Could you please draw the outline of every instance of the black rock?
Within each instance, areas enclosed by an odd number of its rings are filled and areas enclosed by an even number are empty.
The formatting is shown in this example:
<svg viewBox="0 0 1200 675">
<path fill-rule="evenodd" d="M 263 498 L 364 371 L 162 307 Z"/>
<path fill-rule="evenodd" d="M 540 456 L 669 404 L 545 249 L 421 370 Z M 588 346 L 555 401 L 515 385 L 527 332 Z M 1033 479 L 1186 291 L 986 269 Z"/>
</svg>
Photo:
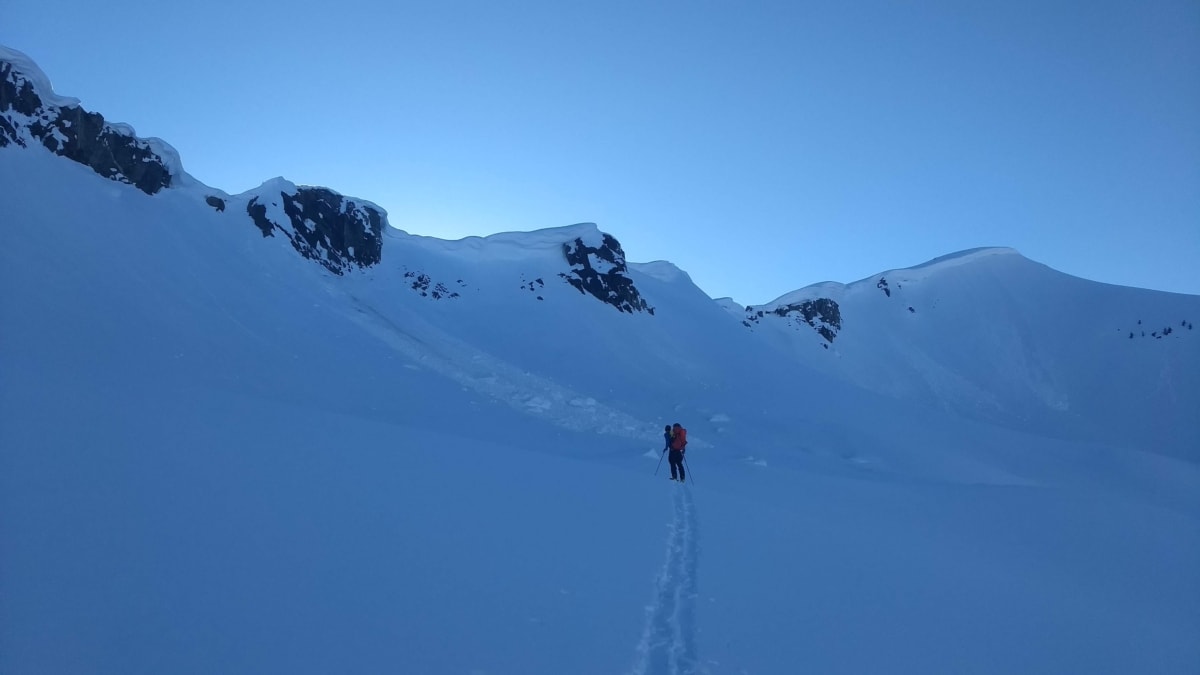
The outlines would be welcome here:
<svg viewBox="0 0 1200 675">
<path fill-rule="evenodd" d="M 90 167 L 96 173 L 108 179 L 133 185 L 147 194 L 154 194 L 172 184 L 172 175 L 167 163 L 147 142 L 109 125 L 100 114 L 87 111 L 78 105 L 60 107 L 45 103 L 34 87 L 32 81 L 7 61 L 0 61 L 0 148 L 13 143 L 26 148 L 28 139 L 38 142 L 54 153 Z"/>
<path fill-rule="evenodd" d="M 833 300 L 826 297 L 817 299 L 775 307 L 772 313 L 779 317 L 784 318 L 794 315 L 813 328 L 824 338 L 832 343 L 841 327 L 840 306 Z"/>
<path fill-rule="evenodd" d="M 283 233 L 301 255 L 317 262 L 339 276 L 355 267 L 369 267 L 381 261 L 383 214 L 372 206 L 357 203 L 325 188 L 313 187 L 300 187 L 293 193 L 279 192 L 283 210 L 288 218 L 288 223 L 276 223 L 267 217 L 267 206 L 257 197 L 251 199 L 246 210 L 264 236 L 272 236 L 277 231 Z"/>
<path fill-rule="evenodd" d="M 600 247 L 588 247 L 580 237 L 562 246 L 567 261 L 573 268 L 568 272 L 559 275 L 582 293 L 589 294 L 623 312 L 645 311 L 652 315 L 654 311 L 640 295 L 628 273 L 623 251 L 618 240 L 604 233 Z"/>
</svg>

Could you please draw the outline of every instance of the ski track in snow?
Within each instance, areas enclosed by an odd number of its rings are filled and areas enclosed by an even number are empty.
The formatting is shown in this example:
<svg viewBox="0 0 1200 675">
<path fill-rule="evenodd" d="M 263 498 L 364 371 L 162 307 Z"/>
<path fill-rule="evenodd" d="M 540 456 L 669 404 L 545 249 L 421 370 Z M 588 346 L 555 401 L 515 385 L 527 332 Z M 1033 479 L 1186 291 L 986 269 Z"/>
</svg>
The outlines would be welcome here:
<svg viewBox="0 0 1200 675">
<path fill-rule="evenodd" d="M 656 579 L 654 601 L 646 607 L 646 621 L 641 640 L 637 649 L 632 675 L 688 675 L 700 672 L 696 635 L 697 576 L 699 556 L 699 545 L 694 503 L 690 488 L 675 484 L 676 491 L 673 497 L 674 517 L 669 526 L 665 561 Z"/>
</svg>

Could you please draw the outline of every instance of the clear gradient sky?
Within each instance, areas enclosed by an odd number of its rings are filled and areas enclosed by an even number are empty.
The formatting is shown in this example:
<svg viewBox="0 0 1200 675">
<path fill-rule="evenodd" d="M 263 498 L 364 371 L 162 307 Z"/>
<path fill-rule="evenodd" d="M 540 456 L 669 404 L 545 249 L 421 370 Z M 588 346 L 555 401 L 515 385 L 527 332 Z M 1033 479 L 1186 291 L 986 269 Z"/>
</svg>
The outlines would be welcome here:
<svg viewBox="0 0 1200 675">
<path fill-rule="evenodd" d="M 670 260 L 686 270 L 706 293 L 758 304 L 819 280 L 849 281 L 976 246 L 1008 246 L 1064 272 L 1106 282 L 1200 295 L 1200 3 L 1195 0 L 1098 0 L 1094 2 L 563 2 L 214 1 L 64 0 L 48 3 L 2 1 L 0 44 L 25 52 L 49 74 L 57 92 L 177 147 L 190 174 L 232 194 L 279 175 L 373 201 L 387 209 L 392 225 L 413 233 L 448 238 L 594 222 L 619 238 L 630 261 Z"/>
</svg>

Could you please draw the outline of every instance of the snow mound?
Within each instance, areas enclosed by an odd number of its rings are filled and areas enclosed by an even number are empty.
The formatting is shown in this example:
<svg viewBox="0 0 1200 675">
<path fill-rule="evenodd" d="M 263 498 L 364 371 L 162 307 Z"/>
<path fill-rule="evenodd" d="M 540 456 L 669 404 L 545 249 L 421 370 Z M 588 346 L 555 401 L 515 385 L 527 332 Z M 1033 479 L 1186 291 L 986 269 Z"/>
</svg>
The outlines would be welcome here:
<svg viewBox="0 0 1200 675">
<path fill-rule="evenodd" d="M 665 261 L 654 261 L 645 263 L 627 263 L 630 270 L 666 283 L 673 283 L 682 281 L 691 283 L 691 278 L 687 273 L 672 263 Z"/>
<path fill-rule="evenodd" d="M 528 232 L 503 232 L 484 237 L 472 236 L 456 240 L 449 240 L 414 234 L 406 234 L 409 243 L 431 252 L 472 257 L 484 257 L 491 260 L 521 260 L 542 255 L 549 250 L 561 255 L 562 245 L 580 238 L 587 245 L 600 246 L 603 235 L 595 223 L 579 223 L 573 225 L 535 230 Z"/>
<path fill-rule="evenodd" d="M 938 257 L 912 267 L 887 270 L 848 284 L 830 281 L 816 283 L 785 294 L 772 301 L 756 307 L 765 309 L 820 298 L 827 298 L 840 303 L 847 293 L 869 289 L 873 292 L 881 278 L 898 277 L 905 282 L 916 282 L 939 274 L 947 270 L 1003 256 L 1014 256 L 1024 260 L 1023 256 L 1015 249 L 1006 247 L 982 247 L 970 249 Z"/>
</svg>

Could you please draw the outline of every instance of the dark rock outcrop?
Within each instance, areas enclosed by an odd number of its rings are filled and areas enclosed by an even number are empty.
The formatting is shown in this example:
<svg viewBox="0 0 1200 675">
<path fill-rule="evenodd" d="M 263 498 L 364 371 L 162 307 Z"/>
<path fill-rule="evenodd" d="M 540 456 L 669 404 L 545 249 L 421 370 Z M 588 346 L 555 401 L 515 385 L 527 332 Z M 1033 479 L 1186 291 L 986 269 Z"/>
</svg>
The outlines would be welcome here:
<svg viewBox="0 0 1200 675">
<path fill-rule="evenodd" d="M 750 327 L 768 316 L 774 316 L 795 321 L 811 327 L 829 343 L 833 342 L 842 326 L 841 321 L 840 308 L 836 301 L 828 298 L 817 298 L 817 299 L 781 305 L 769 310 L 757 309 L 750 307 L 746 308 L 747 315 L 742 324 Z"/>
<path fill-rule="evenodd" d="M 0 148 L 13 144 L 26 148 L 30 142 L 40 143 L 52 152 L 87 166 L 105 178 L 133 185 L 147 194 L 154 194 L 172 184 L 172 173 L 167 161 L 151 147 L 149 143 L 108 124 L 100 114 L 86 111 L 78 105 L 58 106 L 45 103 L 30 77 L 20 72 L 13 63 L 0 59 Z"/>
<path fill-rule="evenodd" d="M 411 289 L 423 297 L 429 297 L 435 300 L 460 298 L 460 293 L 452 290 L 444 283 L 436 281 L 429 275 L 423 272 L 409 270 L 405 267 L 404 279 L 412 279 L 409 283 Z M 466 287 L 465 281 L 460 279 L 456 282 L 459 287 Z"/>
<path fill-rule="evenodd" d="M 1173 326 L 1167 324 L 1164 328 L 1150 332 L 1148 336 L 1156 339 L 1161 339 L 1169 337 L 1175 334 L 1176 339 L 1183 335 L 1175 330 Z M 1131 330 L 1128 335 L 1128 339 L 1133 339 L 1136 331 L 1142 338 L 1148 337 L 1145 330 L 1135 331 Z M 1192 329 L 1193 325 L 1189 320 L 1183 319 L 1180 324 L 1180 328 Z M 1142 320 L 1138 319 L 1137 324 L 1142 326 Z"/>
<path fill-rule="evenodd" d="M 536 294 L 537 291 L 545 287 L 545 283 L 543 279 L 537 278 L 532 281 L 526 281 L 523 277 L 521 288 Z M 540 301 L 544 300 L 543 295 L 536 295 L 536 299 Z"/>
<path fill-rule="evenodd" d="M 277 202 L 270 193 L 252 198 L 247 205 L 247 212 L 265 237 L 280 231 L 301 255 L 320 264 L 333 273 L 341 275 L 355 267 L 367 267 L 377 264 L 381 260 L 383 214 L 372 206 L 355 202 L 325 188 L 313 187 L 299 187 L 292 193 L 279 190 Z"/>
<path fill-rule="evenodd" d="M 602 244 L 597 247 L 587 246 L 581 237 L 562 245 L 567 262 L 572 266 L 571 272 L 559 275 L 582 293 L 587 293 L 623 312 L 645 311 L 652 315 L 654 311 L 641 296 L 628 274 L 624 253 L 618 241 L 610 235 L 602 233 Z"/>
<path fill-rule="evenodd" d="M 138 138 L 128 126 L 107 123 L 102 115 L 82 109 L 76 101 L 55 95 L 45 75 L 31 61 L 17 52 L 0 47 L 0 147 L 41 145 L 56 154 L 85 165 L 107 179 L 129 184 L 150 195 L 175 185 L 190 184 L 173 150 L 161 140 Z M 368 204 L 355 202 L 324 188 L 299 188 L 279 180 L 250 198 L 245 211 L 266 237 L 281 231 L 299 253 L 339 275 L 356 266 L 365 267 L 379 263 L 381 257 L 382 229 L 387 222 L 382 211 Z M 229 205 L 222 197 L 206 195 L 205 202 L 220 213 Z"/>
<path fill-rule="evenodd" d="M 824 297 L 799 303 L 784 305 L 774 309 L 772 313 L 780 317 L 795 316 L 814 329 L 828 342 L 833 342 L 837 331 L 841 329 L 841 323 L 840 308 L 835 301 Z"/>
</svg>

